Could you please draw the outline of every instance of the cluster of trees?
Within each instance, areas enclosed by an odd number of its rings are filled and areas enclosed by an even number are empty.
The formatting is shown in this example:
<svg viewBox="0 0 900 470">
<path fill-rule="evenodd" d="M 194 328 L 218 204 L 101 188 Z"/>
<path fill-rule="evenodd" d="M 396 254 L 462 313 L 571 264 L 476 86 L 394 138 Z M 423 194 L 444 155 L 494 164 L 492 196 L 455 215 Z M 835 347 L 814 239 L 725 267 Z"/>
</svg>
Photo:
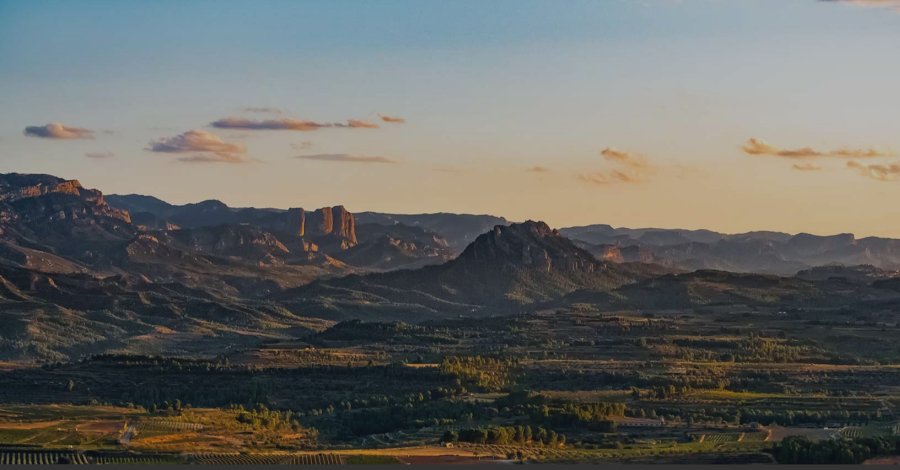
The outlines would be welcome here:
<svg viewBox="0 0 900 470">
<path fill-rule="evenodd" d="M 384 394 L 374 395 L 336 401 L 319 408 L 310 408 L 299 411 L 299 416 L 320 416 L 331 415 L 341 412 L 349 412 L 353 410 L 372 408 L 379 408 L 395 406 L 402 406 L 406 407 L 419 406 L 423 403 L 455 396 L 465 392 L 465 388 L 439 387 L 432 390 L 427 390 L 405 394 L 388 395 Z"/>
<path fill-rule="evenodd" d="M 283 411 L 271 410 L 265 405 L 261 403 L 249 409 L 242 406 L 233 406 L 232 409 L 238 411 L 237 421 L 244 424 L 250 425 L 253 429 L 277 431 L 291 430 L 298 433 L 302 428 L 300 422 L 291 410 Z"/>
<path fill-rule="evenodd" d="M 465 386 L 481 390 L 494 392 L 506 389 L 510 384 L 509 369 L 515 363 L 515 359 L 501 359 L 477 356 L 449 356 L 444 358 L 440 365 L 440 371 L 453 376 Z"/>
<path fill-rule="evenodd" d="M 749 338 L 741 343 L 739 349 L 735 355 L 735 360 L 739 362 L 779 362 L 783 363 L 796 362 L 800 360 L 805 351 L 804 347 L 792 345 L 784 340 L 762 337 L 751 333 Z"/>
<path fill-rule="evenodd" d="M 460 333 L 452 328 L 410 324 L 403 322 L 364 322 L 358 319 L 354 319 L 338 323 L 315 336 L 316 340 L 337 341 L 359 341 L 367 343 L 410 344 L 445 345 L 455 345 L 460 343 L 460 339 L 455 336 Z"/>
<path fill-rule="evenodd" d="M 342 365 L 321 365 L 290 368 L 251 368 L 231 365 L 225 360 L 197 360 L 143 356 L 102 355 L 75 363 L 49 365 L 41 369 L 20 369 L 4 374 L 4 387 L 0 387 L 0 400 L 21 401 L 21 397 L 30 397 L 43 386 L 62 392 L 41 395 L 50 401 L 64 392 L 66 401 L 74 403 L 86 403 L 92 400 L 105 403 L 131 403 L 147 408 L 178 400 L 199 407 L 223 407 L 233 404 L 252 406 L 259 402 L 313 414 L 333 406 L 337 408 L 375 406 L 421 401 L 420 394 L 427 401 L 431 395 L 439 397 L 463 393 L 464 389 L 454 377 L 434 368 L 412 368 L 398 364 L 365 366 L 349 368 Z"/>
<path fill-rule="evenodd" d="M 761 409 L 740 409 L 740 423 L 757 422 L 766 425 L 774 423 L 782 425 L 807 424 L 825 425 L 832 422 L 845 423 L 859 423 L 863 424 L 883 419 L 882 412 L 876 409 L 870 410 L 783 410 Z"/>
<path fill-rule="evenodd" d="M 645 338 L 638 339 L 638 345 L 651 350 L 663 356 L 692 361 L 751 362 L 796 362 L 806 353 L 810 352 L 807 347 L 792 344 L 784 338 L 764 337 L 752 332 L 748 337 L 742 339 L 716 338 L 681 338 L 669 339 L 665 338 L 649 341 Z"/>
<path fill-rule="evenodd" d="M 509 445 L 537 445 L 555 448 L 564 446 L 566 441 L 565 435 L 540 427 L 534 429 L 529 425 L 521 425 L 517 426 L 504 426 L 464 429 L 457 431 L 446 431 L 442 437 L 442 442 L 464 442 L 482 444 Z"/>
<path fill-rule="evenodd" d="M 400 429 L 416 429 L 427 426 L 467 423 L 479 420 L 489 419 L 497 416 L 497 410 L 484 404 L 465 401 L 435 400 L 416 403 L 397 404 L 384 407 L 358 410 L 351 412 L 346 411 L 336 414 L 333 419 L 324 419 L 316 422 L 316 427 L 327 428 L 338 438 L 351 439 L 355 437 L 390 432 Z"/>
<path fill-rule="evenodd" d="M 509 417 L 520 416 L 527 416 L 531 423 L 554 427 L 582 428 L 602 432 L 614 432 L 617 424 L 608 418 L 616 416 L 625 416 L 627 409 L 626 403 L 620 402 L 570 403 L 561 403 L 550 399 L 544 395 L 520 390 L 511 392 L 505 397 L 500 398 L 495 401 L 501 414 Z"/>
<path fill-rule="evenodd" d="M 564 427 L 585 428 L 593 431 L 604 432 L 614 432 L 617 428 L 616 423 L 608 418 L 615 416 L 624 416 L 627 406 L 623 403 L 604 403 L 578 404 L 568 403 L 560 407 L 551 407 L 543 404 L 538 410 L 533 410 L 530 416 L 532 422 L 558 427 Z"/>
<path fill-rule="evenodd" d="M 672 421 L 677 417 L 688 423 L 695 422 L 714 422 L 736 424 L 758 423 L 764 425 L 777 424 L 785 426 L 796 425 L 813 425 L 822 426 L 832 423 L 855 423 L 864 424 L 874 421 L 882 420 L 883 416 L 881 410 L 850 410 L 830 409 L 824 410 L 753 408 L 740 408 L 723 406 L 717 407 L 691 407 L 660 406 L 649 409 L 637 408 L 628 410 L 627 415 L 641 417 L 652 417 L 663 416 Z"/>
<path fill-rule="evenodd" d="M 900 454 L 900 437 L 888 437 L 828 440 L 812 442 L 803 437 L 797 436 L 791 436 L 776 444 L 773 449 L 773 454 L 779 463 L 798 464 L 858 464 L 870 458 L 881 455 Z"/>
<path fill-rule="evenodd" d="M 517 377 L 520 386 L 536 389 L 574 390 L 619 389 L 634 387 L 645 389 L 656 389 L 672 386 L 677 390 L 708 389 L 718 390 L 729 388 L 730 380 L 714 370 L 698 370 L 692 375 L 670 376 L 653 375 L 639 370 L 621 371 L 608 371 L 593 369 L 530 369 Z"/>
<path fill-rule="evenodd" d="M 181 413 L 185 407 L 190 407 L 190 404 L 184 405 L 180 399 L 176 399 L 172 402 L 164 401 L 160 404 L 152 404 L 146 408 L 150 413 L 164 412 L 168 412 Z"/>
</svg>

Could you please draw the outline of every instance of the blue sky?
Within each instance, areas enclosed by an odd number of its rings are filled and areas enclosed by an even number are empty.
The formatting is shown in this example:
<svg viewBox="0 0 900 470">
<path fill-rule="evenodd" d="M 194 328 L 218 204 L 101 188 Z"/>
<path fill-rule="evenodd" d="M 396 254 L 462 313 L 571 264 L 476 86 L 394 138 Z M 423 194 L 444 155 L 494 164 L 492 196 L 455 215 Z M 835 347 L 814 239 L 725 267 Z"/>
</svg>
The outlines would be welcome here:
<svg viewBox="0 0 900 470">
<path fill-rule="evenodd" d="M 900 235 L 900 209 L 890 202 L 900 196 L 900 171 L 892 171 L 900 145 L 900 92 L 896 85 L 900 72 L 900 15 L 896 2 L 791 0 L 399 1 L 219 1 L 0 1 L 0 171 L 44 172 L 78 180 L 107 192 L 140 192 L 181 203 L 216 197 L 232 205 L 312 207 L 345 203 L 351 210 L 410 212 L 452 211 L 501 214 L 512 219 L 543 219 L 556 226 L 592 223 L 632 226 L 703 227 L 727 231 L 758 229 Z M 226 116 L 255 121 L 289 119 L 342 124 L 351 119 L 377 124 L 378 129 L 331 126 L 312 131 L 217 128 L 209 124 Z M 55 139 L 23 135 L 24 128 L 56 122 L 93 131 L 89 139 Z M 227 156 L 172 140 L 193 129 L 240 149 Z M 741 149 L 750 138 L 761 139 L 780 149 L 815 149 L 798 159 L 772 149 L 752 155 Z M 834 156 L 837 150 L 876 150 L 879 157 L 852 159 Z M 379 115 L 403 117 L 406 123 L 386 123 Z M 245 108 L 274 108 L 281 113 L 249 111 Z"/>
</svg>

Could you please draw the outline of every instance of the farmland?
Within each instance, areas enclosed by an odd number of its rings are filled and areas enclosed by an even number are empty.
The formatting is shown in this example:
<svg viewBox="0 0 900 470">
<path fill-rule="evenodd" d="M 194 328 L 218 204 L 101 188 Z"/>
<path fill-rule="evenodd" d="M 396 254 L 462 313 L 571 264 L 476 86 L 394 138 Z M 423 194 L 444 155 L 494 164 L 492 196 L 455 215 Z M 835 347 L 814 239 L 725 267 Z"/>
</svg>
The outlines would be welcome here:
<svg viewBox="0 0 900 470">
<path fill-rule="evenodd" d="M 106 463 L 146 462 L 339 464 L 380 460 L 407 462 L 455 462 L 471 460 L 554 462 L 773 462 L 773 449 L 785 440 L 803 439 L 811 443 L 897 437 L 899 426 L 900 366 L 884 359 L 885 348 L 836 359 L 830 352 L 834 335 L 869 337 L 885 323 L 814 327 L 803 317 L 787 318 L 765 310 L 739 315 L 692 312 L 591 312 L 581 308 L 484 319 L 480 321 L 448 320 L 417 325 L 346 322 L 287 341 L 275 340 L 261 346 L 210 359 L 116 355 L 93 356 L 74 362 L 8 369 L 0 393 L 0 439 L 4 459 Z M 816 312 L 820 320 L 834 314 Z"/>
</svg>

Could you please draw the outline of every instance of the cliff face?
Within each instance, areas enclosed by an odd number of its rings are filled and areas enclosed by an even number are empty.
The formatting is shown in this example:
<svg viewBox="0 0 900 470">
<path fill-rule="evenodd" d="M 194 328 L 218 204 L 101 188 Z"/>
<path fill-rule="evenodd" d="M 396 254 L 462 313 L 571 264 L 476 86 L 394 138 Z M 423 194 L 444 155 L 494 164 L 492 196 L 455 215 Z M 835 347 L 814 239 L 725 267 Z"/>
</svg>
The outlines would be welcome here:
<svg viewBox="0 0 900 470">
<path fill-rule="evenodd" d="M 286 213 L 284 226 L 272 228 L 277 229 L 282 229 L 297 236 L 313 239 L 328 237 L 327 242 L 335 242 L 343 249 L 347 249 L 358 244 L 355 217 L 342 206 L 320 208 L 314 211 L 308 212 L 301 208 L 291 208 Z"/>
<path fill-rule="evenodd" d="M 128 212 L 109 206 L 100 191 L 85 188 L 76 180 L 65 180 L 47 175 L 13 174 L 0 175 L 0 235 L 15 238 L 39 238 L 54 242 L 54 236 L 64 237 L 76 232 L 89 238 L 115 238 L 132 236 L 133 230 Z"/>
<path fill-rule="evenodd" d="M 291 208 L 287 210 L 255 208 L 232 208 L 217 200 L 212 200 L 183 205 L 172 205 L 154 198 L 136 195 L 114 196 L 109 197 L 114 205 L 122 209 L 131 211 L 138 224 L 150 230 L 196 229 L 228 225 L 249 225 L 276 235 L 280 241 L 295 252 L 317 247 L 329 253 L 346 250 L 358 244 L 355 216 L 342 206 L 326 207 L 311 211 L 300 208 Z"/>
</svg>

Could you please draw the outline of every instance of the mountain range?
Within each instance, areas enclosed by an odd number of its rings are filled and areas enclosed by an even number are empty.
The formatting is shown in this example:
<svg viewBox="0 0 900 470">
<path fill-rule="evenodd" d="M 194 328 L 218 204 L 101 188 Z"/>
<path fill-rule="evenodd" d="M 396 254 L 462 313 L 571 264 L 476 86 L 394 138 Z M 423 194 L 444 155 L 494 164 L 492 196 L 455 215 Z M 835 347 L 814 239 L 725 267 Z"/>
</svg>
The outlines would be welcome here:
<svg viewBox="0 0 900 470">
<path fill-rule="evenodd" d="M 51 175 L 0 174 L 0 360 L 46 361 L 104 352 L 214 356 L 249 344 L 300 337 L 346 319 L 423 321 L 453 317 L 483 317 L 558 308 L 649 310 L 712 308 L 738 305 L 742 308 L 835 308 L 896 309 L 900 300 L 895 240 L 760 232 L 729 236 L 707 231 L 614 228 L 602 225 L 557 230 L 538 220 L 515 223 L 488 215 L 352 213 L 342 206 L 313 209 L 233 208 L 214 200 L 179 206 L 144 195 L 109 195 Z"/>
<path fill-rule="evenodd" d="M 614 228 L 608 225 L 592 225 L 560 229 L 562 233 L 599 258 L 617 262 L 644 262 L 661 264 L 687 270 L 710 269 L 730 271 L 791 275 L 808 268 L 826 265 L 871 265 L 881 269 L 895 271 L 900 269 L 900 240 L 874 237 L 857 238 L 851 233 L 823 236 L 806 233 L 794 234 L 761 231 L 736 234 L 723 234 L 707 230 L 645 229 Z"/>
</svg>

